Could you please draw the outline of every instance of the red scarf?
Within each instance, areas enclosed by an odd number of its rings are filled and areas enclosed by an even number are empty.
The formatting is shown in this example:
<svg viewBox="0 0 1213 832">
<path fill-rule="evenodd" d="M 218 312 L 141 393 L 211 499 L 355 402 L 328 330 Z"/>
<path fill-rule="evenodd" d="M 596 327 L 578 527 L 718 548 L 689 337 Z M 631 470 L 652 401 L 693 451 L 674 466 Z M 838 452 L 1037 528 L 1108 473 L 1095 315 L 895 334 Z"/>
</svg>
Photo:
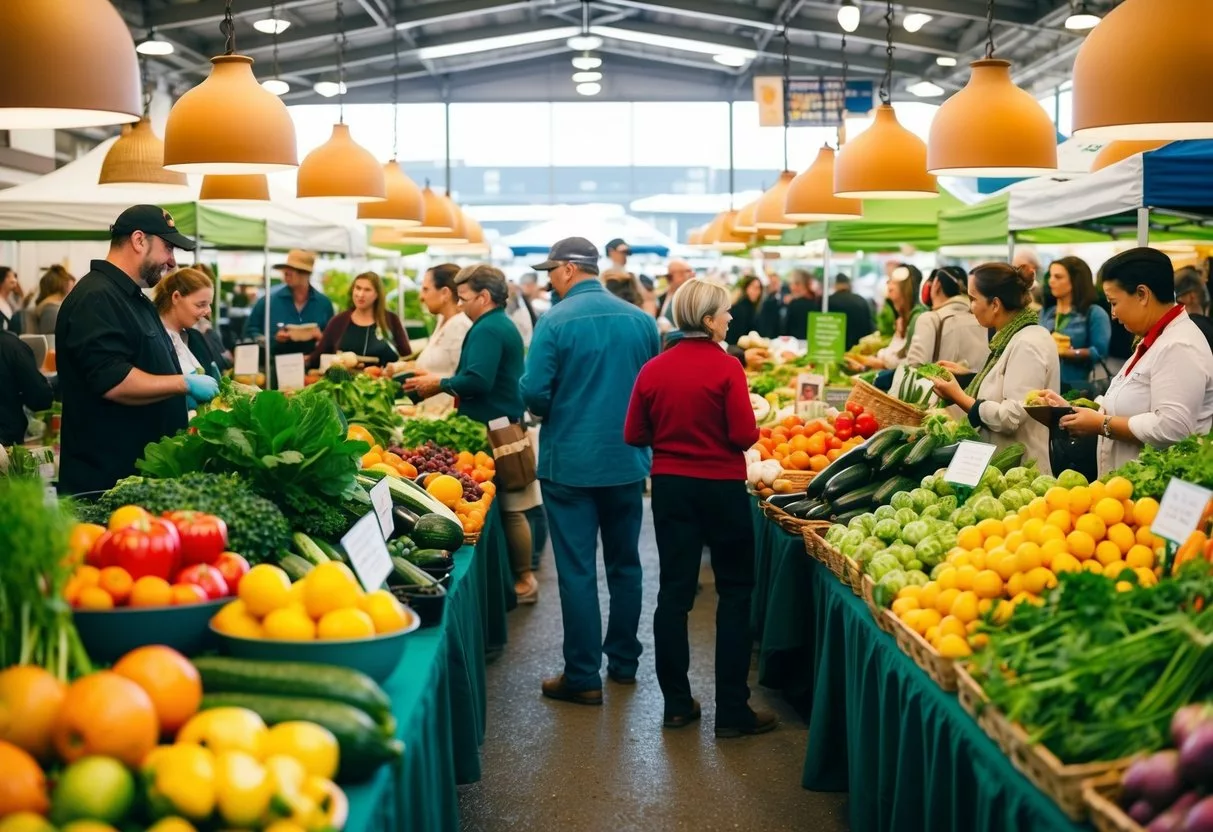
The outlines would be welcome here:
<svg viewBox="0 0 1213 832">
<path fill-rule="evenodd" d="M 1184 310 L 1183 304 L 1176 304 L 1149 330 L 1138 346 L 1130 362 L 1124 369 L 1124 374 L 1126 378 L 1135 365 L 1145 353 L 1161 335 L 1168 325 L 1176 319 Z"/>
</svg>

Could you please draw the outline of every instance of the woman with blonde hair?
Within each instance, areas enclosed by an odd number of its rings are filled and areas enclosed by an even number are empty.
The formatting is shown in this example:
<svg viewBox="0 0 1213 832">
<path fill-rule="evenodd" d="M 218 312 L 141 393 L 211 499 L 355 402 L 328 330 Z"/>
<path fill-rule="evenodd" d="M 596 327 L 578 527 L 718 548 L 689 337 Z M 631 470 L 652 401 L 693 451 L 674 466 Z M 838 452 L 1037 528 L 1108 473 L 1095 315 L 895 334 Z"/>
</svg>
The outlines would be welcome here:
<svg viewBox="0 0 1213 832">
<path fill-rule="evenodd" d="M 200 370 L 212 375 L 211 361 L 201 334 L 194 329 L 199 320 L 209 317 L 214 296 L 214 285 L 210 277 L 200 270 L 192 268 L 182 268 L 158 282 L 153 293 L 153 301 L 172 343 L 183 374 L 194 374 Z"/>
<path fill-rule="evenodd" d="M 307 358 L 308 367 L 318 367 L 321 355 L 339 352 L 352 352 L 359 356 L 376 358 L 381 366 L 410 354 L 408 337 L 398 316 L 387 310 L 383 282 L 378 274 L 368 271 L 358 275 L 351 284 L 348 309 L 332 318 L 325 328 L 317 348 Z"/>
<path fill-rule="evenodd" d="M 57 264 L 47 269 L 41 278 L 33 312 L 32 334 L 54 335 L 58 312 L 63 300 L 75 285 L 77 279 L 61 265 Z"/>
<path fill-rule="evenodd" d="M 751 651 L 750 600 L 754 579 L 754 542 L 747 491 L 744 453 L 759 437 L 743 367 L 722 348 L 731 319 L 729 291 L 721 285 L 695 278 L 680 287 L 672 302 L 674 320 L 682 337 L 642 368 L 633 388 L 624 430 L 625 442 L 636 447 L 652 447 L 652 509 L 660 562 L 660 586 L 654 620 L 656 671 L 665 701 L 664 728 L 683 728 L 701 717 L 701 709 L 690 688 L 687 619 L 695 599 L 702 549 L 709 546 L 718 596 L 716 643 L 716 737 L 728 738 L 771 731 L 778 722 L 774 714 L 751 710 L 747 682 Z"/>
</svg>

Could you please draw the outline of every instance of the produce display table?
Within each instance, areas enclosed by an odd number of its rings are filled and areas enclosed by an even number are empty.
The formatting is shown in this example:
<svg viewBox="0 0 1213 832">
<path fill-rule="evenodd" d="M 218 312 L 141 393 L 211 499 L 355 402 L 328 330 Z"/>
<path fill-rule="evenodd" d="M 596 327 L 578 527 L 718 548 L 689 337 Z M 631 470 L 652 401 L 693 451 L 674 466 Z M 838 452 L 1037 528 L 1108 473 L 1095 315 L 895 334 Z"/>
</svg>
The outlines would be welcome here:
<svg viewBox="0 0 1213 832">
<path fill-rule="evenodd" d="M 920 830 L 1069 832 L 1084 828 L 1069 821 L 1050 799 L 1029 783 L 961 707 L 954 694 L 944 693 L 897 646 L 892 637 L 878 629 L 863 601 L 824 567 L 805 553 L 802 542 L 774 526 L 756 510 L 754 518 L 759 567 L 754 610 L 762 609 L 760 682 L 782 688 L 805 705 L 810 731 L 801 785 L 815 791 L 850 791 L 849 820 L 851 830 Z"/>
<path fill-rule="evenodd" d="M 442 623 L 411 634 L 401 665 L 383 687 L 391 700 L 405 752 L 400 764 L 381 769 L 373 780 L 346 790 L 351 804 L 347 832 L 369 832 L 381 830 L 457 830 L 459 826 L 457 784 L 475 782 L 481 776 L 479 748 L 484 739 L 486 714 L 485 651 L 497 639 L 497 647 L 504 645 L 507 592 L 513 593 L 500 519 L 494 506 L 476 547 L 464 546 L 454 554 L 455 563 Z"/>
</svg>

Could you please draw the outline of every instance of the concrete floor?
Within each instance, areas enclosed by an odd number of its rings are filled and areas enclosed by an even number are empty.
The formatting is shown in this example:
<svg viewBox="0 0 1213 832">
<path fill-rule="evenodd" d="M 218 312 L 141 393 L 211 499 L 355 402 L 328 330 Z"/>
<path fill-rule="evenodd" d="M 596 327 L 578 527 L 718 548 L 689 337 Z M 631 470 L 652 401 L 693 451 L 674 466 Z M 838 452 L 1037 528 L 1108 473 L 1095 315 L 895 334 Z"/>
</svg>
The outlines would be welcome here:
<svg viewBox="0 0 1213 832">
<path fill-rule="evenodd" d="M 629 832 L 633 830 L 740 830 L 838 832 L 846 829 L 846 795 L 808 792 L 799 785 L 808 728 L 775 692 L 758 687 L 751 672 L 752 705 L 777 711 L 783 721 L 774 733 L 719 742 L 713 735 L 714 707 L 713 669 L 715 594 L 712 573 L 706 561 L 702 571 L 703 590 L 691 615 L 692 687 L 703 706 L 703 720 L 685 729 L 662 731 L 663 701 L 653 668 L 652 621 L 658 586 L 658 560 L 647 502 L 640 547 L 645 576 L 640 638 L 644 646 L 637 685 L 623 688 L 604 679 L 605 705 L 597 708 L 557 702 L 541 697 L 540 681 L 561 671 L 562 623 L 550 544 L 540 571 L 541 593 L 537 606 L 519 608 L 510 614 L 509 642 L 503 655 L 488 667 L 488 732 L 482 752 L 484 779 L 460 790 L 462 829 L 477 832 L 518 829 L 567 829 L 582 832 Z M 604 616 L 607 596 L 600 560 L 600 585 Z"/>
</svg>

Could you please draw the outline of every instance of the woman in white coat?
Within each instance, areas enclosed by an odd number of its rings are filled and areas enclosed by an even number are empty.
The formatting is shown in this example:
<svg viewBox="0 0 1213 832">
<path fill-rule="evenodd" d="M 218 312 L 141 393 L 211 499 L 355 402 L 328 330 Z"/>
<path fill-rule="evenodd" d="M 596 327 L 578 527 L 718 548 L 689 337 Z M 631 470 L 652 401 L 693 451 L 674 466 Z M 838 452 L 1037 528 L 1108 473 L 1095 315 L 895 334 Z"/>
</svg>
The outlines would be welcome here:
<svg viewBox="0 0 1213 832">
<path fill-rule="evenodd" d="M 441 264 L 429 269 L 423 276 L 420 292 L 420 299 L 430 313 L 436 316 L 436 326 L 424 349 L 417 358 L 416 365 L 418 371 L 445 378 L 454 374 L 459 363 L 463 342 L 473 322 L 459 308 L 453 280 L 461 268 L 453 264 Z M 421 413 L 432 416 L 440 416 L 454 410 L 454 398 L 447 393 L 439 393 L 422 401 L 419 407 Z"/>
<path fill-rule="evenodd" d="M 968 283 L 972 312 L 981 326 L 996 330 L 986 362 L 963 391 L 955 378 L 935 380 L 935 391 L 967 413 L 970 423 L 980 431 L 984 440 L 1002 448 L 1019 441 L 1026 446 L 1026 458 L 1035 459 L 1042 473 L 1050 473 L 1049 431 L 1026 413 L 1024 403 L 1029 393 L 1039 390 L 1060 391 L 1060 368 L 1056 345 L 1050 333 L 1038 324 L 1038 315 L 1030 306 L 1034 276 L 1005 263 L 986 263 L 970 272 Z M 939 362 L 954 373 L 967 373 L 967 369 L 948 362 Z"/>
<path fill-rule="evenodd" d="M 1162 252 L 1147 248 L 1136 248 L 1120 253 L 1105 263 L 1099 276 L 1113 316 L 1141 340 L 1133 355 L 1112 380 L 1098 410 L 1078 409 L 1062 418 L 1060 426 L 1078 436 L 1098 435 L 1097 460 L 1100 477 L 1137 457 L 1145 444 L 1164 449 L 1191 435 L 1208 433 L 1213 425 L 1213 354 L 1196 324 L 1192 322 L 1183 305 L 1175 303 L 1173 268 L 1170 259 Z"/>
</svg>

